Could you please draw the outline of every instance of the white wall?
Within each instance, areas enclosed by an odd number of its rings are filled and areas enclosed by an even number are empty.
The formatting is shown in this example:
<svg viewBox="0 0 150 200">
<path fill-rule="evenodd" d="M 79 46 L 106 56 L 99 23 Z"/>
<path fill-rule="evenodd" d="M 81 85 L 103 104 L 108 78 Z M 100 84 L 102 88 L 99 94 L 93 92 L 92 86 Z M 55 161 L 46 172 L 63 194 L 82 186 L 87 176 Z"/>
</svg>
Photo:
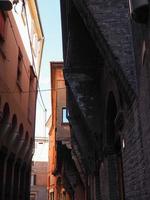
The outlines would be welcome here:
<svg viewBox="0 0 150 200">
<path fill-rule="evenodd" d="M 36 27 L 28 5 L 28 1 L 24 1 L 26 2 L 25 6 L 27 15 L 25 14 L 25 10 L 23 6 L 22 1 L 18 1 L 20 2 L 13 6 L 12 12 L 14 17 L 20 34 L 24 45 L 29 59 L 32 66 L 35 67 L 36 71 L 36 75 L 38 76 L 39 70 L 39 58 L 41 50 L 41 45 L 42 41 L 38 37 Z M 30 40 L 31 40 L 32 42 L 32 54 L 31 51 Z M 28 27 L 29 29 L 29 35 L 28 32 Z M 29 41 L 29 37 L 30 39 Z M 30 37 L 29 36 L 30 34 Z"/>
<path fill-rule="evenodd" d="M 35 138 L 35 151 L 32 161 L 36 162 L 37 161 L 42 162 L 40 161 L 47 162 L 48 162 L 48 151 L 49 145 L 48 141 L 46 142 L 41 140 L 40 142 L 38 139 L 38 142 Z M 43 143 L 43 144 L 40 143 L 44 142 Z"/>
</svg>

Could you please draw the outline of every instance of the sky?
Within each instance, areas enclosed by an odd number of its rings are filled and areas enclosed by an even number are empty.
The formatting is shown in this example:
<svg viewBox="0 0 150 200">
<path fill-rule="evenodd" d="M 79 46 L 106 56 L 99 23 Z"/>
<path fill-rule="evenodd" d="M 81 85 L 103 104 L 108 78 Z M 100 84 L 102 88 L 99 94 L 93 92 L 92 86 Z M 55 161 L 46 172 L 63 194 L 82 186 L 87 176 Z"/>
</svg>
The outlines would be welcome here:
<svg viewBox="0 0 150 200">
<path fill-rule="evenodd" d="M 61 61 L 63 60 L 62 55 L 62 42 L 61 27 L 60 8 L 59 1 L 61 0 L 37 0 L 41 19 L 44 35 L 45 39 L 41 66 L 40 79 L 39 83 L 41 91 L 42 90 L 43 90 L 51 88 L 50 81 L 50 62 L 53 61 Z M 45 123 L 46 119 L 48 119 L 51 113 L 51 96 L 50 92 L 43 92 L 45 91 L 41 92 L 41 94 L 47 111 L 45 114 L 40 97 L 38 95 L 36 114 L 36 125 L 35 132 L 36 136 L 46 136 L 44 135 L 48 133 L 45 129 Z"/>
</svg>

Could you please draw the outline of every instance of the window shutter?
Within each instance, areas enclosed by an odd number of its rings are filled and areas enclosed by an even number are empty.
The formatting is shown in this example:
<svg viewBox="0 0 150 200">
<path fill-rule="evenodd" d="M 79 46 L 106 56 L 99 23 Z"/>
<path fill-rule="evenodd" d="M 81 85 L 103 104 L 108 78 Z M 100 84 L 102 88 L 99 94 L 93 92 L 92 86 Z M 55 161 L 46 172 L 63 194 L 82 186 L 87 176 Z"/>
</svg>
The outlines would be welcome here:
<svg viewBox="0 0 150 200">
<path fill-rule="evenodd" d="M 2 12 L 1 10 L 0 13 L 0 39 L 4 40 L 4 36 L 5 26 L 5 18 L 3 13 Z"/>
</svg>

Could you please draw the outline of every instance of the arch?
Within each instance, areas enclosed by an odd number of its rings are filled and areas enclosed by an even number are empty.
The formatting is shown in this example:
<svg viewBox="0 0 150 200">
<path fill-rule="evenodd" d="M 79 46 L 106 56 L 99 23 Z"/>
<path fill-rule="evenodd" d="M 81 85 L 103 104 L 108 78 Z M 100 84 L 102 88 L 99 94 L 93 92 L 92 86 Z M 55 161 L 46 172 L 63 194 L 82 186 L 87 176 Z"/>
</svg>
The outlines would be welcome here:
<svg viewBox="0 0 150 200">
<path fill-rule="evenodd" d="M 107 152 L 108 171 L 109 181 L 109 198 L 113 200 L 124 200 L 124 193 L 123 174 L 122 158 L 121 149 L 121 141 L 120 136 L 116 129 L 116 125 L 115 123 L 118 112 L 117 102 L 114 94 L 111 90 L 108 95 L 107 107 L 106 114 L 106 144 L 108 148 L 106 152 Z"/>
<path fill-rule="evenodd" d="M 111 91 L 108 96 L 107 108 L 106 115 L 106 123 L 107 123 L 106 125 L 107 145 L 113 146 L 115 143 L 115 120 L 117 113 L 117 105 L 115 99 L 115 98 L 112 91 Z"/>
<path fill-rule="evenodd" d="M 0 137 L 2 137 L 9 131 L 10 127 L 9 119 L 10 117 L 10 111 L 8 103 L 4 103 L 6 104 L 4 105 L 2 115 L 0 121 Z"/>
<path fill-rule="evenodd" d="M 15 115 L 14 113 L 11 121 L 11 125 L 10 129 L 7 133 L 5 138 L 6 142 L 6 143 L 9 147 L 10 145 L 16 136 L 17 132 L 18 124 L 16 113 Z"/>
<path fill-rule="evenodd" d="M 19 126 L 19 128 L 18 133 L 16 138 L 16 142 L 20 142 L 18 143 L 22 142 L 21 143 L 23 142 L 23 138 L 24 128 L 22 122 Z"/>
<path fill-rule="evenodd" d="M 19 127 L 19 136 L 23 137 L 21 136 L 23 136 L 24 128 L 22 122 Z"/>
<path fill-rule="evenodd" d="M 24 139 L 23 141 L 24 128 L 22 122 L 19 126 L 18 134 L 17 134 L 13 145 L 13 149 L 15 153 L 19 153 L 18 152 L 22 146 L 23 144 Z"/>
<path fill-rule="evenodd" d="M 120 106 L 122 110 L 124 107 L 124 98 L 122 93 L 123 92 L 119 90 L 119 96 Z"/>
<path fill-rule="evenodd" d="M 7 103 L 6 102 L 3 108 L 2 121 L 1 119 L 2 123 L 5 123 L 9 121 L 10 113 L 9 104 Z"/>
<path fill-rule="evenodd" d="M 28 131 L 26 131 L 25 136 L 22 140 L 23 142 L 21 147 L 19 151 L 19 157 L 22 158 L 23 158 L 26 150 L 28 146 L 29 140 L 29 135 Z"/>
<path fill-rule="evenodd" d="M 13 134 L 15 130 L 16 132 L 17 126 L 17 116 L 14 114 L 12 118 L 12 134 Z"/>
<path fill-rule="evenodd" d="M 17 131 L 18 125 L 17 118 L 18 117 L 14 114 L 12 118 L 11 127 L 11 128 L 8 138 L 9 140 L 12 139 Z"/>
<path fill-rule="evenodd" d="M 61 186 L 61 182 L 62 184 L 61 180 L 62 181 L 60 176 L 58 176 L 57 181 L 57 186 Z"/>
<path fill-rule="evenodd" d="M 24 128 L 22 122 L 19 127 L 18 135 L 16 139 L 18 139 L 15 141 L 19 143 L 17 144 L 20 146 L 22 146 L 24 139 L 23 138 L 24 132 Z"/>
<path fill-rule="evenodd" d="M 28 163 L 30 159 L 30 156 L 31 158 L 34 152 L 34 142 L 33 138 L 30 138 L 28 142 L 28 145 L 26 146 L 25 155 L 24 154 L 25 159 L 27 162 Z"/>
<path fill-rule="evenodd" d="M 25 143 L 28 144 L 29 140 L 29 133 L 30 132 L 26 131 L 25 138 Z"/>
<path fill-rule="evenodd" d="M 32 151 L 32 155 L 34 153 L 35 149 L 35 140 L 31 137 L 29 145 L 29 152 Z"/>
</svg>

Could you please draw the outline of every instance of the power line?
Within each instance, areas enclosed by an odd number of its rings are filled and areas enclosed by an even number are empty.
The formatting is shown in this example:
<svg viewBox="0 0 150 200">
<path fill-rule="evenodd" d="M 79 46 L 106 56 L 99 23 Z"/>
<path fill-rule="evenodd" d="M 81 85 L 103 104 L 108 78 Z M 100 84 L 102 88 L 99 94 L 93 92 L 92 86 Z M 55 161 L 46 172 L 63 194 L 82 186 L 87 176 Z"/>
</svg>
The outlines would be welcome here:
<svg viewBox="0 0 150 200">
<path fill-rule="evenodd" d="M 36 90 L 28 91 L 30 90 L 27 91 L 23 91 L 22 89 L 21 93 L 34 93 L 41 92 L 39 93 L 44 92 L 54 91 L 66 89 L 66 87 L 62 87 L 64 88 L 60 88 L 54 89 L 52 88 Z M 17 92 L 13 91 L 0 91 L 1 96 L 3 94 L 18 94 L 21 92 L 19 91 L 15 91 Z"/>
<path fill-rule="evenodd" d="M 19 45 L 14 31 L 11 20 L 8 14 L 8 19 L 13 33 L 15 41 L 18 47 L 19 48 L 21 47 Z M 25 70 L 26 74 L 28 78 L 29 81 L 30 79 L 28 72 L 28 71 L 24 62 L 24 59 L 22 59 L 23 63 L 23 66 Z M 14 91 L 10 92 L 6 91 L 8 92 L 0 92 L 0 94 L 10 94 L 21 93 L 19 92 L 15 92 L 16 88 L 15 87 Z M 43 110 L 45 111 L 45 106 L 44 109 L 43 108 L 43 104 L 42 106 L 39 100 L 37 95 L 37 101 L 38 101 L 40 106 L 41 106 Z M 33 87 L 32 85 L 32 87 L 35 93 L 36 92 L 37 92 L 37 90 L 35 91 Z M 21 92 L 23 92 L 22 90 Z"/>
<path fill-rule="evenodd" d="M 24 0 L 23 0 L 23 4 L 25 12 L 25 16 L 27 25 L 27 29 L 30 43 L 31 54 L 32 56 L 33 67 L 34 67 L 35 73 L 37 76 L 36 72 L 36 69 L 34 59 L 33 51 L 32 47 L 32 43 L 29 29 L 28 16 L 27 18 L 26 4 Z M 39 88 L 39 92 L 41 100 L 42 103 L 45 111 L 47 110 L 45 105 L 44 102 L 42 95 L 40 91 L 39 81 L 38 80 L 38 76 L 37 79 L 37 87 Z"/>
</svg>

